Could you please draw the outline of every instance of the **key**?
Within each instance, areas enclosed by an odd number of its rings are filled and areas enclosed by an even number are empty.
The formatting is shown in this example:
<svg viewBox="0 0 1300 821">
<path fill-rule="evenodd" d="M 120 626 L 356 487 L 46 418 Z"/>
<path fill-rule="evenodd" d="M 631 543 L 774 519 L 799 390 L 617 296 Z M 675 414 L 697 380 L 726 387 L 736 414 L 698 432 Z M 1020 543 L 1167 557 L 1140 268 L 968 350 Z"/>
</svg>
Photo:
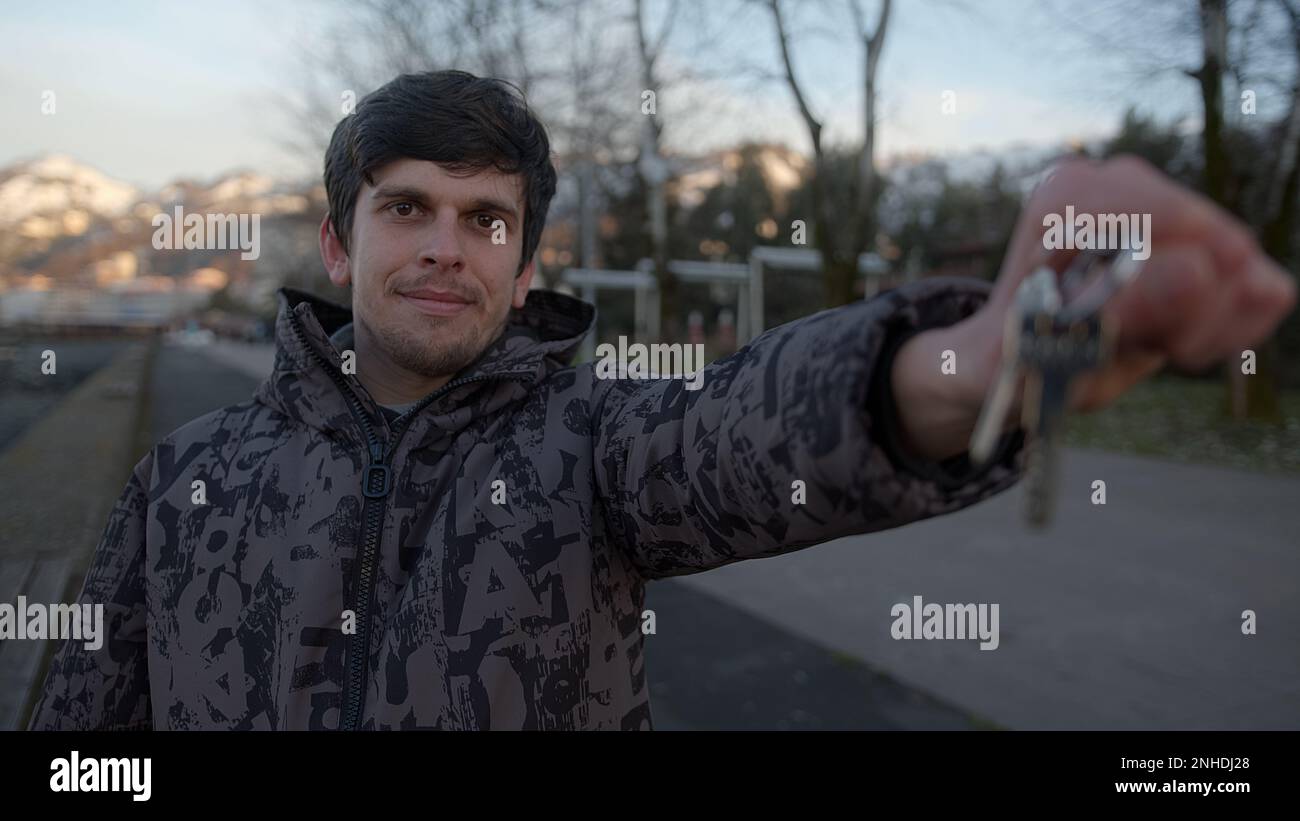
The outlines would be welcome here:
<svg viewBox="0 0 1300 821">
<path fill-rule="evenodd" d="M 1004 335 L 1001 367 L 997 378 L 990 386 L 974 429 L 969 450 L 972 461 L 977 465 L 982 464 L 991 456 L 1013 398 L 1022 370 L 1019 359 L 1020 313 L 1016 305 L 1010 308 Z"/>
<path fill-rule="evenodd" d="M 1113 295 L 1139 273 L 1143 262 L 1133 259 L 1131 253 L 1124 251 L 1085 251 L 1074 258 L 1061 276 L 1061 288 L 1066 300 L 1062 310 L 1064 317 L 1071 320 L 1090 316 L 1098 312 Z"/>
<path fill-rule="evenodd" d="M 972 462 L 982 463 L 990 457 L 1022 376 L 1025 384 L 1021 410 L 1021 427 L 1027 431 L 1025 519 L 1034 528 L 1046 527 L 1054 514 L 1058 484 L 1060 442 L 1063 432 L 1071 382 L 1080 373 L 1100 366 L 1112 353 L 1116 328 L 1100 316 L 1101 309 L 1116 291 L 1138 274 L 1141 265 L 1129 256 L 1116 251 L 1089 252 L 1073 256 L 1062 275 L 1044 261 L 1019 287 L 1008 314 L 1004 333 L 1001 369 L 987 395 L 972 436 L 970 451 Z"/>
<path fill-rule="evenodd" d="M 1026 370 L 1026 387 L 1023 405 L 1022 424 L 1030 432 L 1026 465 L 1026 520 L 1033 527 L 1044 528 L 1053 517 L 1059 483 L 1059 454 L 1071 382 L 1080 373 L 1098 367 L 1108 355 L 1109 340 L 1114 336 L 1097 315 L 1069 321 L 1061 314 L 1044 312 L 1027 318 L 1023 324 L 1022 361 Z"/>
<path fill-rule="evenodd" d="M 1024 371 L 1021 345 L 1024 317 L 1046 311 L 1054 312 L 1060 308 L 1060 295 L 1056 288 L 1054 271 L 1046 266 L 1040 266 L 1020 285 L 1008 313 L 1004 330 L 1002 361 L 998 377 L 990 387 L 973 433 L 970 448 L 970 457 L 975 464 L 982 464 L 990 457 L 1000 433 L 1020 378 Z"/>
</svg>

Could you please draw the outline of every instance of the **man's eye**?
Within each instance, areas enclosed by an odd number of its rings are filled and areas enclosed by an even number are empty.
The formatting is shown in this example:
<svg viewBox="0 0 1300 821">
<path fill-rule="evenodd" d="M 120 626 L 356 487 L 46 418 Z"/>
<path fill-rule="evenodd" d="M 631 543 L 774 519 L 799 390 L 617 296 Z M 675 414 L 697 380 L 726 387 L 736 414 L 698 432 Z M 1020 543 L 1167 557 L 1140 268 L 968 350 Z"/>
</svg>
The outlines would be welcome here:
<svg viewBox="0 0 1300 821">
<path fill-rule="evenodd" d="M 406 202 L 398 202 L 389 207 L 396 215 L 404 217 L 411 216 L 414 214 L 416 207 L 414 203 Z"/>
<path fill-rule="evenodd" d="M 479 227 L 487 229 L 494 229 L 497 218 L 490 214 L 480 214 L 476 217 Z"/>
</svg>

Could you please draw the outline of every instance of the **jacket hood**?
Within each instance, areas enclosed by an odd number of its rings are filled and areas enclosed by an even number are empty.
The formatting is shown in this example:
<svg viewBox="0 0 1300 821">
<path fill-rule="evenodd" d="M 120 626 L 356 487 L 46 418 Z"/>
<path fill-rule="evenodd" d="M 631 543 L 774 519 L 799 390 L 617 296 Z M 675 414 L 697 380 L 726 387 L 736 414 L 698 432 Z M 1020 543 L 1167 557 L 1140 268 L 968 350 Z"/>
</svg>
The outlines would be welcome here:
<svg viewBox="0 0 1300 821">
<path fill-rule="evenodd" d="M 526 395 L 532 387 L 555 371 L 568 367 L 583 338 L 594 328 L 595 306 L 552 290 L 529 290 L 523 309 L 511 309 L 505 330 L 488 346 L 480 357 L 457 373 L 447 385 L 472 378 L 468 384 L 435 392 L 439 397 L 421 409 L 410 425 L 410 441 L 418 442 L 431 432 L 455 433 L 476 413 L 491 411 Z M 354 375 L 344 373 L 341 353 L 330 342 L 331 335 L 354 319 L 350 308 L 295 288 L 283 287 L 277 291 L 279 306 L 275 328 L 276 356 L 272 373 L 258 388 L 253 398 L 290 418 L 323 431 L 340 431 L 361 437 L 342 385 L 354 392 L 375 428 L 387 430 L 387 422 L 378 404 Z"/>
</svg>

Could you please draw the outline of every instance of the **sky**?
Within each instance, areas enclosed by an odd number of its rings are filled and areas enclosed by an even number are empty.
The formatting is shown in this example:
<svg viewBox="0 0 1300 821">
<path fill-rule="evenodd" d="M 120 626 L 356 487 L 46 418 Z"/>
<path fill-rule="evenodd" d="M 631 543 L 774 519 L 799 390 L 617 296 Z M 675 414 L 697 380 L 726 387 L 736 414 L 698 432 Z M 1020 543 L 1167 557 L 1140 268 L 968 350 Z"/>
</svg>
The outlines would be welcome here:
<svg viewBox="0 0 1300 821">
<path fill-rule="evenodd" d="M 118 178 L 149 189 L 179 177 L 208 179 L 237 168 L 282 176 L 318 173 L 318 165 L 284 147 L 290 128 L 278 95 L 289 91 L 293 51 L 305 47 L 341 8 L 329 2 L 231 0 L 216 10 L 204 3 L 84 2 L 6 4 L 0 17 L 0 112 L 0 166 L 44 153 L 62 152 Z M 1085 51 L 1069 35 L 1069 23 L 1038 0 L 993 0 L 951 6 L 955 0 L 898 0 L 881 65 L 879 121 L 880 157 L 916 152 L 939 153 L 1093 137 L 1112 132 L 1130 102 L 1163 119 L 1199 120 L 1192 81 L 1136 76 L 1120 56 Z M 706 87 L 719 106 L 692 104 L 697 114 L 670 130 L 670 147 L 685 151 L 708 149 L 746 139 L 780 140 L 804 151 L 810 146 L 789 90 L 782 83 L 723 80 Z M 825 4 L 795 3 L 791 12 L 798 34 L 795 68 L 813 90 L 813 105 L 833 142 L 860 136 L 860 59 L 854 43 L 831 32 L 846 28 L 842 19 L 824 17 Z M 754 7 L 733 21 L 714 20 L 727 35 L 706 46 L 708 62 L 718 68 L 755 60 L 777 69 L 775 38 L 762 10 Z M 700 56 L 687 31 L 670 40 L 665 66 L 684 65 Z M 953 91 L 957 114 L 941 113 L 944 92 Z M 54 92 L 55 114 L 40 111 L 46 91 Z"/>
</svg>

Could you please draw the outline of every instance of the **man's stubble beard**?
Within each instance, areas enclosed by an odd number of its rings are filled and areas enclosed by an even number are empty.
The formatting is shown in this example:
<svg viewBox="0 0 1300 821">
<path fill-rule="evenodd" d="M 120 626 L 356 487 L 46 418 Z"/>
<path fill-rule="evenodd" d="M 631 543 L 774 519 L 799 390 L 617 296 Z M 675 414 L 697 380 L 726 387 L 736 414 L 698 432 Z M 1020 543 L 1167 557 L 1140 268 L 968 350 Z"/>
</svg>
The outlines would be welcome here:
<svg viewBox="0 0 1300 821">
<path fill-rule="evenodd" d="M 505 329 L 509 315 L 509 311 L 496 326 L 483 335 L 476 326 L 445 342 L 437 339 L 435 335 L 423 336 L 411 334 L 407 328 L 393 327 L 370 328 L 372 337 L 391 361 L 407 371 L 432 378 L 451 377 L 478 359 Z"/>
</svg>

